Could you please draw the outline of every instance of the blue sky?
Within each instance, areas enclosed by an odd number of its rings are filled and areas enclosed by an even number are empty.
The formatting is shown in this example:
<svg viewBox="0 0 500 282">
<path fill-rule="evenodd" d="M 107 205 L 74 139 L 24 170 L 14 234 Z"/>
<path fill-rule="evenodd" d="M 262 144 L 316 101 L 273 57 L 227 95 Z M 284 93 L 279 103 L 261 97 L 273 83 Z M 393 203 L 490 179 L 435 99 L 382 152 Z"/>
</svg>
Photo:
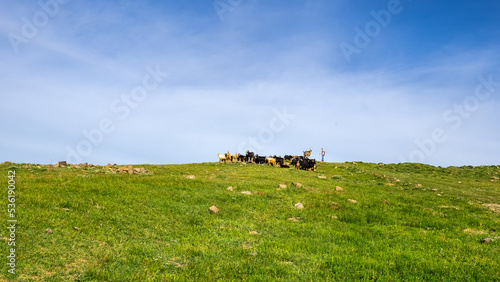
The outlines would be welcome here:
<svg viewBox="0 0 500 282">
<path fill-rule="evenodd" d="M 132 164 L 151 163 L 160 164 L 217 161 L 216 153 L 254 151 L 261 155 L 300 154 L 311 147 L 314 158 L 325 147 L 325 160 L 333 162 L 354 161 L 394 163 L 410 161 L 444 166 L 500 164 L 499 108 L 500 104 L 500 3 L 496 1 L 424 1 L 420 0 L 352 1 L 265 1 L 243 0 L 189 1 L 85 1 L 42 0 L 38 1 L 3 1 L 0 13 L 1 94 L 0 113 L 0 161 L 37 163 L 75 162 Z"/>
</svg>

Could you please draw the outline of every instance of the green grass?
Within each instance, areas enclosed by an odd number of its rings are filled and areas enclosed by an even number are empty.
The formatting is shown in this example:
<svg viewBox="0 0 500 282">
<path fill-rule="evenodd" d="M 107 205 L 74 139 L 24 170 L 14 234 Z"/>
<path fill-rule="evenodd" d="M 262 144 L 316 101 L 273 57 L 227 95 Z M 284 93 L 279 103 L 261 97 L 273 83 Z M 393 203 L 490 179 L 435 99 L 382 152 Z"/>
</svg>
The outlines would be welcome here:
<svg viewBox="0 0 500 282">
<path fill-rule="evenodd" d="M 0 270 L 0 280 L 14 278 L 21 281 L 104 281 L 214 281 L 218 280 L 283 281 L 336 281 L 340 280 L 421 281 L 498 281 L 500 274 L 500 214 L 483 204 L 500 204 L 500 170 L 498 166 L 444 168 L 418 164 L 375 164 L 359 163 L 320 163 L 316 172 L 256 165 L 206 163 L 181 165 L 136 165 L 150 170 L 151 175 L 108 174 L 98 169 L 50 168 L 28 164 L 0 164 L 0 179 L 4 179 L 0 218 L 3 222 L 0 237 L 7 238 L 7 170 L 16 170 L 16 253 L 17 263 L 15 276 L 8 273 L 7 258 L 9 248 L 6 243 L 1 246 L 3 261 Z M 208 209 L 213 204 L 220 209 L 220 214 L 211 214 Z M 485 237 L 499 238 L 486 245 L 480 242 Z M 292 207 L 298 201 L 306 207 L 301 210 Z M 241 191 L 263 192 L 244 196 Z M 287 184 L 287 189 L 277 190 L 279 184 Z M 302 183 L 303 187 L 292 186 L 292 182 Z M 344 191 L 335 191 L 335 186 L 341 186 Z M 187 175 L 195 175 L 197 179 L 187 179 Z M 233 193 L 226 189 L 230 186 L 234 187 Z M 44 232 L 49 227 L 53 234 Z"/>
</svg>

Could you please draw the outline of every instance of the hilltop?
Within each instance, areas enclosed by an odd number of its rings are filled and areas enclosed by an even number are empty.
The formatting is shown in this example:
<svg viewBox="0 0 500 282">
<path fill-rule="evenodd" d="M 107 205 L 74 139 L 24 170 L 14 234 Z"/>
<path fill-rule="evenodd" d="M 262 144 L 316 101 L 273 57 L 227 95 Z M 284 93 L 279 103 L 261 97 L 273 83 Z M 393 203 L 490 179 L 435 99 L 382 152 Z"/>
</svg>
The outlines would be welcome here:
<svg viewBox="0 0 500 282">
<path fill-rule="evenodd" d="M 132 165 L 126 169 L 82 166 L 57 167 L 44 165 L 0 163 L 0 172 L 7 184 L 8 171 L 15 171 L 16 193 L 16 277 L 20 280 L 156 280 L 191 280 L 202 281 L 251 279 L 256 280 L 318 281 L 327 280 L 473 280 L 492 281 L 500 277 L 500 166 L 437 167 L 420 164 L 379 164 L 356 162 L 320 163 L 315 172 L 251 164 L 231 163 L 208 163 L 177 165 Z M 1 267 L 0 279 L 12 277 L 5 262 Z M 0 237 L 7 241 L 9 231 L 2 227 Z M 1 204 L 7 210 L 7 188 Z M 2 243 L 2 254 L 8 254 L 10 247 Z M 2 223 L 7 221 L 7 212 L 1 214 Z M 219 210 L 214 212 L 209 210 L 213 205 Z"/>
</svg>

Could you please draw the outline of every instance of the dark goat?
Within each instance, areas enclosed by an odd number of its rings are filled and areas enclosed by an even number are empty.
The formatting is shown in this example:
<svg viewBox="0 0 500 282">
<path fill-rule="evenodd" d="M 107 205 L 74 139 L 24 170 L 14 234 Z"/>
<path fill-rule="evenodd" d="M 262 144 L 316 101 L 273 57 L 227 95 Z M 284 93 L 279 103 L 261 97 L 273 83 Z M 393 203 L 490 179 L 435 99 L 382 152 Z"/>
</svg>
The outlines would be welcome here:
<svg viewBox="0 0 500 282">
<path fill-rule="evenodd" d="M 285 165 L 284 160 L 284 158 L 280 157 L 278 157 L 274 156 L 275 160 L 276 160 L 276 164 L 280 166 L 284 166 Z"/>
<path fill-rule="evenodd" d="M 316 161 L 315 159 L 305 159 L 300 161 L 299 160 L 300 168 L 301 169 L 305 170 L 312 169 L 310 170 L 315 171 L 317 166 Z"/>
<path fill-rule="evenodd" d="M 249 152 L 247 149 L 245 159 L 246 162 L 253 162 L 254 160 L 254 154 L 253 152 Z"/>
<path fill-rule="evenodd" d="M 264 156 L 260 156 L 256 155 L 254 159 L 254 162 L 258 164 L 265 164 L 266 162 L 266 157 Z"/>
</svg>

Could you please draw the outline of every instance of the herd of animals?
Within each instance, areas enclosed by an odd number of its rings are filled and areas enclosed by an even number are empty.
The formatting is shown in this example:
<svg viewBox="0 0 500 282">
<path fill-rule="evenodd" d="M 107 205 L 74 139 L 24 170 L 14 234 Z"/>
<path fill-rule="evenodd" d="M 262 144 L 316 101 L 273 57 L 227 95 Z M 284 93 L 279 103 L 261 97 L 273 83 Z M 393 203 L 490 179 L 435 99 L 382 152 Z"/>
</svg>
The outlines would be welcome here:
<svg viewBox="0 0 500 282">
<path fill-rule="evenodd" d="M 315 171 L 317 167 L 316 159 L 310 159 L 312 151 L 311 149 L 308 151 L 304 151 L 303 156 L 299 156 L 285 155 L 284 157 L 273 155 L 275 156 L 263 156 L 255 155 L 254 153 L 247 150 L 245 155 L 237 153 L 233 155 L 229 153 L 223 154 L 218 153 L 219 162 L 240 162 L 261 164 L 265 164 L 278 167 L 284 168 L 295 167 L 296 169 L 311 170 Z"/>
</svg>

